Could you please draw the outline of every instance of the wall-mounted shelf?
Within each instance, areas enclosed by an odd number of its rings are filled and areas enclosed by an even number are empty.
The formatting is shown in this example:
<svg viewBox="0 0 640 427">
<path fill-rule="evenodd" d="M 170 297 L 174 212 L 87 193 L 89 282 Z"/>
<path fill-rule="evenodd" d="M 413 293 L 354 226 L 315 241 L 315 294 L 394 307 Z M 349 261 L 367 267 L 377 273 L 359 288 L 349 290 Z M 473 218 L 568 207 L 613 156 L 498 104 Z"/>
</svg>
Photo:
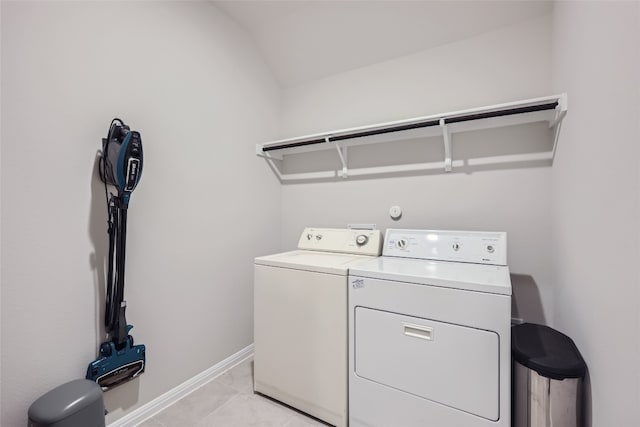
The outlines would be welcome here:
<svg viewBox="0 0 640 427">
<path fill-rule="evenodd" d="M 435 166 L 442 168 L 447 172 L 451 171 L 455 164 L 451 155 L 452 137 L 455 133 L 517 125 L 538 122 L 546 122 L 553 131 L 553 145 L 551 151 L 545 155 L 552 160 L 555 154 L 561 123 L 567 111 L 567 94 L 556 95 L 458 111 L 352 128 L 332 131 L 264 143 L 256 145 L 256 154 L 268 160 L 280 179 L 284 181 L 292 179 L 346 177 L 350 175 L 361 175 L 427 169 L 433 169 L 434 164 L 422 165 L 407 165 L 349 170 L 347 162 L 347 147 L 386 142 L 414 137 L 433 136 L 441 135 L 444 143 L 444 160 Z M 282 174 L 273 163 L 274 160 L 282 160 L 284 155 L 313 151 L 318 150 L 336 150 L 342 166 L 342 171 L 315 172 L 307 174 Z"/>
</svg>

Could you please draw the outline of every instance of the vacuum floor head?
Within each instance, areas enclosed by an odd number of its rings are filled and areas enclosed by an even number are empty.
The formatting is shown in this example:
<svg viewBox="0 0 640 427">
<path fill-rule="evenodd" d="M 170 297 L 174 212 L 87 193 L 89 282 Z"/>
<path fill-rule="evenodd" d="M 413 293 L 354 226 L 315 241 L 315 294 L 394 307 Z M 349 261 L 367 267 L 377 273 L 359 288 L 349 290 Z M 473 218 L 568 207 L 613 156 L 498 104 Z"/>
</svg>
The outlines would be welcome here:
<svg viewBox="0 0 640 427">
<path fill-rule="evenodd" d="M 112 341 L 103 343 L 100 349 L 101 357 L 89 364 L 87 371 L 86 379 L 96 382 L 101 387 L 104 392 L 123 383 L 133 379 L 144 372 L 146 359 L 145 350 L 145 345 L 133 345 L 133 339 L 129 338 L 122 349 L 117 350 L 115 343 Z"/>
</svg>

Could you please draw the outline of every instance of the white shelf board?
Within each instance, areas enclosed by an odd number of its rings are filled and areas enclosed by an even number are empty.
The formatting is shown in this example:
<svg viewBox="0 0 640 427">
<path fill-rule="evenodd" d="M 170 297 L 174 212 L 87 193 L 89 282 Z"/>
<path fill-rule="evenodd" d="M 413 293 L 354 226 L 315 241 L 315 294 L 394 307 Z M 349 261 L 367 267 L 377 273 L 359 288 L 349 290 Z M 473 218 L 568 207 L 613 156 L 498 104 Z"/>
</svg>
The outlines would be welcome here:
<svg viewBox="0 0 640 427">
<path fill-rule="evenodd" d="M 344 170 L 293 174 L 289 175 L 279 173 L 276 166 L 271 165 L 281 181 L 292 180 L 327 178 L 351 175 L 365 175 L 370 168 L 374 174 L 421 170 L 429 170 L 442 167 L 447 171 L 458 164 L 449 157 L 440 162 L 425 164 L 369 168 L 347 171 L 346 153 L 347 147 L 390 142 L 422 137 L 444 136 L 445 152 L 451 153 L 450 136 L 455 133 L 541 122 L 547 122 L 554 131 L 554 145 L 549 157 L 553 159 L 557 143 L 561 123 L 567 111 L 567 94 L 561 94 L 469 109 L 364 126 L 355 127 L 278 140 L 256 145 L 256 154 L 270 161 L 283 159 L 284 155 L 326 150 L 339 150 Z M 395 129 L 386 133 L 362 136 L 364 134 L 388 130 Z M 400 130 L 394 130 L 403 127 L 422 126 L 426 126 Z"/>
</svg>

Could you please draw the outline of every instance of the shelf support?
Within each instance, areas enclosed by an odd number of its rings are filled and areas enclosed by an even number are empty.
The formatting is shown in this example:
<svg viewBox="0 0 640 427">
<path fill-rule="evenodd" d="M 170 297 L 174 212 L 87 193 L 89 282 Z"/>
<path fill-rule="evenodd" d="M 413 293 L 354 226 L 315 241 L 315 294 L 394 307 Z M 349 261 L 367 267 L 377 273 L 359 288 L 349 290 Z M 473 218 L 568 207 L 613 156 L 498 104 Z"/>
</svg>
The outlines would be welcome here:
<svg viewBox="0 0 640 427">
<path fill-rule="evenodd" d="M 331 141 L 329 136 L 325 137 L 325 139 L 326 143 L 332 143 L 334 144 L 336 148 L 342 164 L 342 178 L 347 178 L 348 176 L 347 159 L 347 147 L 341 147 L 337 141 Z"/>
<path fill-rule="evenodd" d="M 444 118 L 440 118 L 439 123 L 442 130 L 443 136 L 445 153 L 444 166 L 445 172 L 450 172 L 452 169 L 451 143 L 451 137 L 450 132 Z"/>
<path fill-rule="evenodd" d="M 554 160 L 560 132 L 562 122 L 567 112 L 567 96 L 564 92 L 558 99 L 558 104 L 555 110 L 555 116 L 554 120 L 550 121 L 549 128 L 554 128 L 553 142 L 552 153 L 551 158 Z"/>
<path fill-rule="evenodd" d="M 263 150 L 263 145 L 261 144 L 257 144 L 256 147 L 256 155 L 260 157 L 262 157 L 266 159 L 270 159 L 283 160 L 283 154 L 281 153 L 267 152 Z"/>
</svg>

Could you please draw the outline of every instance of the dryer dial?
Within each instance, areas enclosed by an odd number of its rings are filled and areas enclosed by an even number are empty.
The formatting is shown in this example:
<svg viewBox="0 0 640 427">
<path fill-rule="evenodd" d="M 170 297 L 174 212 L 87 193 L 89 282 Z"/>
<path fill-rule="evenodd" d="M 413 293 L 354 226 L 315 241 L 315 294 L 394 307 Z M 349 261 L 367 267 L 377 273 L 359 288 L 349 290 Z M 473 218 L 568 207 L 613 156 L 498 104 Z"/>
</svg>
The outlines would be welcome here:
<svg viewBox="0 0 640 427">
<path fill-rule="evenodd" d="M 364 235 L 365 234 L 361 234 L 356 237 L 356 242 L 358 246 L 362 246 L 366 244 L 367 243 L 369 239 L 368 236 Z"/>
</svg>

